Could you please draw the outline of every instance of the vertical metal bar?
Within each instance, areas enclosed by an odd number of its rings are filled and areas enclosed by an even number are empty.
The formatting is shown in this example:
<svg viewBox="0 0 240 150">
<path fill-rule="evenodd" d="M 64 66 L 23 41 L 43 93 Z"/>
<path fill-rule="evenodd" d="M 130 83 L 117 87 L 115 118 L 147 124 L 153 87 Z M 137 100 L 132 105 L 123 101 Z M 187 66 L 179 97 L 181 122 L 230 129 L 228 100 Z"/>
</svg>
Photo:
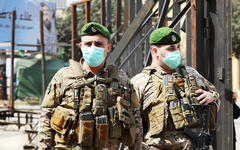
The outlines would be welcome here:
<svg viewBox="0 0 240 150">
<path fill-rule="evenodd" d="M 143 61 L 142 63 L 143 59 L 143 49 L 141 44 L 136 51 L 135 54 L 136 52 L 136 73 L 138 73 L 142 70 L 143 66 Z M 142 0 L 137 0 L 136 3 L 136 12 L 138 15 L 138 13 L 142 6 Z M 142 34 L 142 32 L 145 30 L 143 29 L 137 34 L 136 39 L 137 42 L 140 41 Z"/>
<path fill-rule="evenodd" d="M 163 0 L 159 0 L 158 9 L 158 16 L 160 17 L 162 9 L 164 8 L 164 4 L 166 2 Z"/>
<path fill-rule="evenodd" d="M 30 125 L 32 129 L 33 118 L 33 114 L 31 112 L 30 117 L 30 122 L 31 124 Z"/>
<path fill-rule="evenodd" d="M 9 106 L 11 110 L 11 114 L 13 117 L 14 111 L 14 57 L 15 41 L 15 24 L 16 12 L 15 10 L 11 12 L 11 77 L 10 81 L 11 79 L 10 86 L 10 97 Z"/>
<path fill-rule="evenodd" d="M 145 20 L 149 14 L 152 10 L 152 9 L 155 5 L 157 2 L 154 0 L 148 0 L 139 12 L 138 15 L 138 17 L 134 19 L 132 23 L 129 28 L 125 32 L 123 36 L 114 50 L 110 55 L 107 60 L 107 64 L 112 63 L 116 63 L 116 62 L 119 58 L 126 48 L 128 44 L 136 33 L 139 32 L 139 28 L 136 27 L 141 26 L 141 24 L 145 22 Z"/>
<path fill-rule="evenodd" d="M 45 58 L 44 43 L 44 39 L 43 24 L 43 13 L 44 12 L 40 11 L 40 47 L 42 56 L 41 60 L 42 76 L 42 97 L 43 97 L 45 93 L 46 83 L 46 75 L 45 62 Z"/>
<path fill-rule="evenodd" d="M 133 20 L 135 16 L 135 1 L 133 0 L 128 1 L 129 5 L 128 3 L 129 8 L 128 6 L 129 18 L 129 24 L 130 22 L 130 25 Z"/>
<path fill-rule="evenodd" d="M 156 28 L 158 28 L 164 26 L 165 21 L 167 14 L 168 9 L 170 1 L 171 0 L 165 0 L 163 4 L 163 1 L 159 1 L 159 6 L 158 10 L 159 8 L 159 15 L 160 13 L 159 18 L 159 19 L 157 23 Z M 151 56 L 150 51 L 146 50 L 147 51 L 146 53 L 145 66 L 150 65 L 152 58 L 151 60 Z M 146 42 L 146 46 L 148 46 L 150 48 L 148 44 Z"/>
<path fill-rule="evenodd" d="M 135 53 L 133 53 L 132 56 L 131 55 L 128 61 L 128 74 L 131 78 L 135 73 L 136 75 L 135 71 L 136 73 L 136 68 L 135 64 L 136 66 L 135 59 Z M 129 8 L 128 6 L 129 11 L 128 9 L 129 15 L 129 23 L 131 24 L 135 16 L 135 0 L 132 0 L 128 1 L 129 5 L 128 3 Z M 131 41 L 129 44 L 128 49 L 128 54 L 134 49 L 135 45 L 135 39 L 136 35 Z"/>
<path fill-rule="evenodd" d="M 207 75 L 207 66 L 205 62 L 202 62 L 202 58 L 205 58 L 207 52 L 205 48 L 204 50 L 204 31 L 205 27 L 204 8 L 204 1 L 192 0 L 191 3 L 191 15 L 192 35 L 192 64 L 195 69 L 199 71 L 206 79 Z"/>
<path fill-rule="evenodd" d="M 170 28 L 174 28 L 174 30 L 179 23 L 180 23 L 181 19 L 183 16 L 184 15 L 190 10 L 190 0 L 181 11 L 182 12 L 178 12 L 180 13 L 173 19 L 171 24 L 169 26 Z"/>
<path fill-rule="evenodd" d="M 106 19 L 105 21 L 106 13 L 105 0 L 101 0 L 100 6 L 101 12 L 101 24 L 105 26 L 106 24 Z"/>
<path fill-rule="evenodd" d="M 142 0 L 136 0 L 136 15 L 138 13 L 142 6 Z"/>
<path fill-rule="evenodd" d="M 90 16 L 91 18 L 90 11 L 91 8 L 90 5 L 91 2 L 90 1 L 86 1 L 85 4 L 85 23 L 87 23 L 91 21 Z"/>
<path fill-rule="evenodd" d="M 26 124 L 28 124 L 28 114 L 27 113 L 25 114 Z"/>
<path fill-rule="evenodd" d="M 145 67 L 151 64 L 152 61 L 151 52 L 149 41 L 150 35 L 146 38 L 145 47 L 145 60 L 144 67 Z M 152 29 L 152 19 L 150 19 L 147 24 L 145 28 L 145 32 L 146 34 L 151 27 Z"/>
<path fill-rule="evenodd" d="M 123 32 L 122 21 L 122 8 L 124 11 L 124 7 L 121 6 L 123 6 L 122 4 L 122 0 L 117 0 L 117 4 L 116 2 L 117 6 L 116 19 L 116 24 L 115 22 L 116 26 L 116 32 L 118 32 L 116 36 L 116 41 L 115 41 L 116 43 L 120 41 L 121 39 L 121 35 L 119 34 Z M 116 64 L 120 64 L 120 59 L 118 59 L 116 63 Z"/>
<path fill-rule="evenodd" d="M 115 22 L 116 26 L 116 32 L 118 32 L 121 25 L 121 15 L 122 17 L 121 13 L 122 9 L 122 5 L 120 4 L 122 4 L 122 0 L 117 0 L 117 4 L 116 19 L 116 24 Z M 119 33 L 117 33 L 116 37 L 116 41 L 117 43 L 120 39 Z"/>
<path fill-rule="evenodd" d="M 112 0 L 107 0 L 107 27 L 111 34 L 112 32 L 111 20 L 112 18 L 112 10 L 111 12 L 112 9 L 111 4 L 112 6 L 111 1 Z"/>
<path fill-rule="evenodd" d="M 159 21 L 158 21 L 156 29 L 157 28 L 164 26 L 164 23 L 167 16 L 168 7 L 169 7 L 170 0 L 165 0 L 164 5 L 163 3 L 163 8 L 162 9 L 159 17 L 160 17 Z"/>
<path fill-rule="evenodd" d="M 210 47 L 214 55 L 213 56 L 214 68 L 211 68 L 213 75 L 214 84 L 216 87 L 220 95 L 221 107 L 218 113 L 217 122 L 217 136 L 216 134 L 217 140 L 217 150 L 233 150 L 233 126 L 232 91 L 232 59 L 231 52 L 232 48 L 231 29 L 232 5 L 232 0 L 220 0 L 216 1 L 208 1 L 210 10 L 210 14 L 209 16 L 212 23 L 210 26 L 210 40 L 211 38 Z"/>
<path fill-rule="evenodd" d="M 123 19 L 124 23 L 123 28 L 123 32 L 125 32 L 127 30 L 128 26 L 128 0 L 124 0 L 124 21 Z"/>
<path fill-rule="evenodd" d="M 191 11 L 189 11 L 186 15 L 186 20 L 185 24 L 186 23 L 185 27 L 186 29 L 185 28 L 186 32 L 186 65 L 191 66 L 192 66 L 192 61 L 191 54 L 192 56 L 191 51 L 191 39 L 192 41 L 191 34 Z"/>
<path fill-rule="evenodd" d="M 21 124 L 20 117 L 20 113 L 18 111 L 17 116 L 18 120 L 17 118 L 18 122 L 18 127 L 20 130 L 21 125 L 20 122 Z"/>
<path fill-rule="evenodd" d="M 123 22 L 124 21 L 123 27 L 123 31 L 124 33 L 127 29 L 129 25 L 129 2 L 128 0 L 124 0 L 124 18 Z M 129 48 L 127 45 L 123 52 L 121 56 L 121 62 L 122 64 L 122 60 L 126 57 L 128 56 L 128 48 Z M 124 63 L 126 64 L 122 66 L 122 68 L 127 74 L 129 73 L 128 70 L 129 72 L 128 67 L 128 63 Z"/>
<path fill-rule="evenodd" d="M 175 18 L 178 14 L 180 11 L 180 4 L 177 2 L 173 4 L 173 18 Z M 175 31 L 177 31 L 179 34 L 180 32 L 180 22 L 177 26 L 176 24 Z"/>
<path fill-rule="evenodd" d="M 72 28 L 72 41 L 71 42 L 72 46 L 71 44 L 72 50 L 72 59 L 75 60 L 75 47 L 76 41 L 75 43 L 76 39 L 75 41 L 76 35 L 76 5 L 72 5 L 72 14 L 71 18 Z"/>
<path fill-rule="evenodd" d="M 226 72 L 225 77 L 226 75 L 225 84 L 225 89 L 230 89 L 231 91 L 231 92 L 225 94 L 226 101 L 227 100 L 232 98 L 232 25 L 231 23 L 232 19 L 232 0 L 226 0 L 224 1 L 223 1 L 225 9 L 225 13 L 223 13 L 225 25 L 225 40 L 223 41 L 228 41 L 224 44 L 226 44 L 225 49 L 226 49 L 225 54 L 225 60 L 227 61 L 224 61 L 225 63 Z M 229 135 L 229 143 L 225 143 L 228 144 L 229 144 L 229 149 L 233 149 L 233 122 L 234 124 L 233 117 L 233 103 L 230 101 L 228 101 L 226 105 L 227 107 L 227 113 L 226 113 L 229 123 L 228 122 L 226 126 L 227 132 L 226 130 L 228 137 Z M 210 6 L 209 8 L 211 8 Z"/>
<path fill-rule="evenodd" d="M 191 0 L 191 29 L 192 37 L 191 54 L 192 62 L 191 60 L 192 67 L 196 69 L 197 66 L 195 65 L 197 64 L 196 55 L 197 54 L 196 51 L 197 51 L 196 42 L 197 41 L 196 38 L 197 34 L 196 36 L 197 32 L 196 34 L 196 22 L 197 24 L 196 17 L 196 0 Z"/>
<path fill-rule="evenodd" d="M 205 78 L 210 79 L 210 64 L 211 66 L 210 61 L 211 59 L 210 54 L 210 50 L 209 46 L 210 42 L 210 38 L 209 33 L 210 33 L 209 26 L 209 13 L 208 2 L 205 0 L 204 1 L 204 21 L 205 19 L 204 24 L 204 32 L 203 30 L 204 34 L 204 58 L 206 58 L 205 62 L 204 60 L 205 71 L 204 69 L 205 73 Z"/>
</svg>

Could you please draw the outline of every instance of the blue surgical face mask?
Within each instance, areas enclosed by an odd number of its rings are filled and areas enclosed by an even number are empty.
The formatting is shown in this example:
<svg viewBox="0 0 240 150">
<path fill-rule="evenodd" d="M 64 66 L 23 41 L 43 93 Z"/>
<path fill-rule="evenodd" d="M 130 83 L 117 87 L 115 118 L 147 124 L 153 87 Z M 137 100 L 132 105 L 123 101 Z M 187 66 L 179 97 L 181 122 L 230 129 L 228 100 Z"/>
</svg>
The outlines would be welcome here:
<svg viewBox="0 0 240 150">
<path fill-rule="evenodd" d="M 180 65 L 181 61 L 181 54 L 179 50 L 175 50 L 177 51 L 170 52 L 166 54 L 164 59 L 163 60 L 163 61 L 166 65 L 172 69 L 174 69 L 178 67 Z"/>
<path fill-rule="evenodd" d="M 104 54 L 104 48 L 97 47 L 93 46 L 89 47 L 83 47 L 82 49 L 83 57 L 87 64 L 92 67 L 96 67 L 100 65 L 104 60 L 105 59 Z"/>
</svg>

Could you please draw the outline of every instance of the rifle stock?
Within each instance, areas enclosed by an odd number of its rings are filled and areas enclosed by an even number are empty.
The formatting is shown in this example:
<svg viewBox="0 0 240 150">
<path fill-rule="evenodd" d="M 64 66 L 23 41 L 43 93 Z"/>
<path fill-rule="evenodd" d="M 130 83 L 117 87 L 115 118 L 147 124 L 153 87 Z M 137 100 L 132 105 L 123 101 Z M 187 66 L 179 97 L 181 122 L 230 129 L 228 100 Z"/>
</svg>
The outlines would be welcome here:
<svg viewBox="0 0 240 150">
<path fill-rule="evenodd" d="M 192 139 L 196 145 L 196 146 L 195 150 L 208 150 L 209 148 L 210 139 L 209 128 L 208 129 L 209 123 L 209 112 L 210 106 L 208 105 L 199 105 L 197 106 L 196 106 L 198 110 L 201 109 L 203 110 L 198 111 L 203 113 L 198 116 L 201 116 L 200 120 L 201 124 L 201 129 L 193 129 L 186 127 L 184 129 L 184 133 Z"/>
</svg>

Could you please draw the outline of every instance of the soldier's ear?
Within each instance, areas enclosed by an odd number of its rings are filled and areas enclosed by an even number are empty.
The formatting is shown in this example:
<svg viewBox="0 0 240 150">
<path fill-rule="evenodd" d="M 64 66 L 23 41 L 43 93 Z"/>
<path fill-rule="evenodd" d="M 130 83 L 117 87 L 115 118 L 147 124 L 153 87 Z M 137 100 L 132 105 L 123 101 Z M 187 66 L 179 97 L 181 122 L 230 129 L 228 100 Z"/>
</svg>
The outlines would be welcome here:
<svg viewBox="0 0 240 150">
<path fill-rule="evenodd" d="M 111 50 L 112 44 L 110 43 L 108 43 L 107 50 L 108 54 Z"/>
<path fill-rule="evenodd" d="M 82 51 L 82 43 L 80 41 L 79 46 Z"/>
<path fill-rule="evenodd" d="M 152 53 L 155 54 L 157 53 L 158 49 L 156 47 L 152 46 L 151 49 Z"/>
<path fill-rule="evenodd" d="M 158 59 L 159 58 L 158 55 L 159 55 L 158 52 L 158 48 L 155 46 L 151 46 L 151 53 L 152 57 Z"/>
</svg>

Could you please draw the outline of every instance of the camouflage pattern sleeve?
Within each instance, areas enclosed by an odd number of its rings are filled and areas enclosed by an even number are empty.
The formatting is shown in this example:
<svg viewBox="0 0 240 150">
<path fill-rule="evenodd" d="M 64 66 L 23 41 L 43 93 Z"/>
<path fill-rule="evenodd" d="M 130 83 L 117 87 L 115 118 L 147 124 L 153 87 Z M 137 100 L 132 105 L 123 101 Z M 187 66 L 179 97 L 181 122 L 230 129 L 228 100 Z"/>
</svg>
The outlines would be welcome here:
<svg viewBox="0 0 240 150">
<path fill-rule="evenodd" d="M 140 113 L 140 111 L 137 107 L 134 112 L 135 119 L 136 123 L 135 121 L 136 127 L 135 125 L 136 129 L 136 138 L 134 148 L 133 150 L 140 150 L 142 149 L 143 133 L 142 121 Z"/>
<path fill-rule="evenodd" d="M 136 134 L 135 143 L 135 144 L 128 149 L 132 150 L 141 150 L 142 148 L 142 143 L 143 131 L 141 115 L 140 110 L 141 105 L 140 105 L 136 91 L 134 87 L 131 83 L 126 73 L 121 70 L 119 72 L 120 82 L 119 80 L 120 84 L 126 84 L 130 85 L 132 90 L 131 97 L 131 106 L 135 121 Z"/>
<path fill-rule="evenodd" d="M 140 150 L 142 149 L 143 133 L 142 120 L 140 110 L 140 105 L 135 92 L 135 89 L 133 93 L 132 91 L 132 106 L 133 106 L 132 108 L 133 114 L 135 118 L 135 122 L 136 134 L 135 144 L 131 147 L 128 149 L 133 150 Z"/>
<path fill-rule="evenodd" d="M 137 98 L 136 99 L 139 103 L 140 104 L 140 108 L 138 116 L 139 116 L 139 122 L 137 118 L 136 121 L 138 121 L 138 125 L 137 127 L 139 136 L 138 134 L 137 138 L 139 138 L 136 142 L 134 149 L 135 150 L 142 149 L 146 149 L 143 142 L 143 130 L 141 114 L 143 112 L 145 105 L 144 105 L 147 101 L 148 97 L 151 97 L 151 94 L 150 94 L 146 96 L 145 93 L 145 89 L 149 81 L 150 77 L 144 73 L 139 73 L 141 74 L 138 74 L 131 79 L 131 83 L 133 84 L 135 90 L 135 94 Z"/>
<path fill-rule="evenodd" d="M 53 145 L 52 146 L 53 142 L 54 134 L 51 128 L 50 127 L 50 120 L 51 116 L 52 108 L 42 108 L 41 110 L 41 114 L 39 119 L 38 130 L 39 139 L 38 146 L 40 150 L 51 149 Z"/>
<path fill-rule="evenodd" d="M 218 110 L 220 109 L 220 105 L 219 94 L 216 89 L 214 85 L 206 79 L 199 73 L 194 69 L 191 67 L 186 66 L 186 68 L 187 72 L 195 76 L 196 80 L 198 86 L 204 87 L 204 89 L 205 89 L 213 94 L 214 99 L 214 103 L 217 107 L 217 111 Z"/>
<path fill-rule="evenodd" d="M 60 104 L 60 100 L 61 92 L 59 87 L 61 87 L 61 81 L 62 79 L 60 71 L 56 73 L 49 84 L 44 97 L 43 101 L 41 105 L 41 112 L 39 120 L 38 128 L 39 136 L 39 144 L 38 142 L 39 148 L 40 150 L 47 149 L 51 149 L 53 145 L 54 133 L 50 126 L 50 121 L 52 113 L 53 108 Z"/>
<path fill-rule="evenodd" d="M 131 83 L 132 83 L 136 92 L 137 98 L 141 106 L 141 109 L 140 109 L 142 113 L 144 102 L 147 99 L 149 99 L 147 98 L 152 96 L 148 96 L 152 94 L 148 94 L 146 97 L 145 90 L 145 89 L 148 83 L 150 76 L 149 76 L 144 73 L 140 73 L 138 74 L 131 79 Z"/>
</svg>

